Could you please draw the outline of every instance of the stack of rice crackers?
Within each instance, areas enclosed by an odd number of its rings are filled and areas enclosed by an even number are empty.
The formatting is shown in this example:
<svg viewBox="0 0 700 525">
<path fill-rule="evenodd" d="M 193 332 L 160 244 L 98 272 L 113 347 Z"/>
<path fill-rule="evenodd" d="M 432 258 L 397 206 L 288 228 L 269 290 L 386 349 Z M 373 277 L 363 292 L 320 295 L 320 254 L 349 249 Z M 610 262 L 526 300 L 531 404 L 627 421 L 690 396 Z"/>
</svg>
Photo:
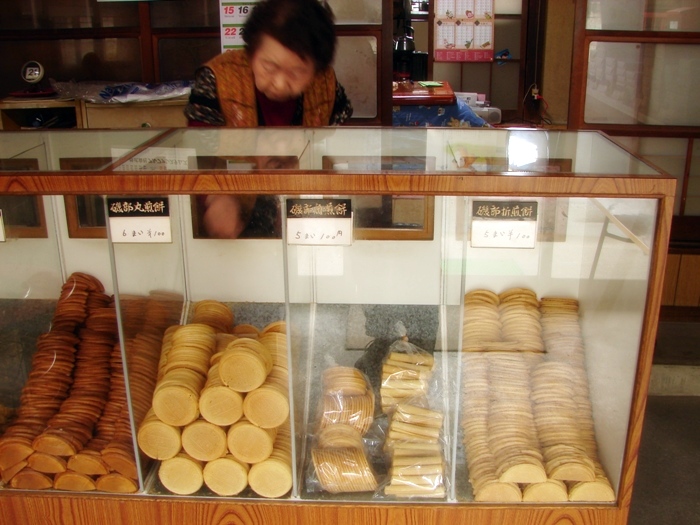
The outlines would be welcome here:
<svg viewBox="0 0 700 525">
<path fill-rule="evenodd" d="M 578 303 L 575 299 L 548 297 L 539 299 L 533 291 L 525 288 L 511 288 L 499 294 L 482 289 L 466 293 L 463 332 L 463 368 L 461 425 L 467 465 L 476 502 L 508 502 L 615 501 L 615 495 L 598 458 L 585 365 L 584 346 L 580 328 Z"/>
</svg>

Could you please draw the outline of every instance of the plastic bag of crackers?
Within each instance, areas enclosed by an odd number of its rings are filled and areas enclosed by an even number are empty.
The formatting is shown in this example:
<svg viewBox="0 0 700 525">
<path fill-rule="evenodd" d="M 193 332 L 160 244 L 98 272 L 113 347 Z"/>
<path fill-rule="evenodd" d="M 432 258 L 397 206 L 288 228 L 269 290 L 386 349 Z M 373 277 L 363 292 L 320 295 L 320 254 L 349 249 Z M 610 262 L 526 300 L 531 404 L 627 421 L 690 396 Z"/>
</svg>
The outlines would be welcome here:
<svg viewBox="0 0 700 525">
<path fill-rule="evenodd" d="M 443 411 L 430 405 L 434 385 L 431 382 L 435 366 L 434 356 L 413 344 L 404 337 L 392 344 L 382 366 L 382 380 L 380 389 L 382 410 L 386 415 L 388 421 L 384 445 L 388 469 L 386 479 L 381 491 L 385 497 L 401 499 L 425 498 L 442 499 L 446 496 L 445 481 L 444 438 L 442 430 L 444 418 Z"/>
<path fill-rule="evenodd" d="M 366 376 L 357 368 L 345 366 L 331 366 L 322 372 L 322 391 L 318 422 L 318 430 L 312 441 L 310 470 L 307 479 L 307 487 L 311 492 L 324 491 L 334 494 L 345 493 L 374 492 L 378 486 L 377 476 L 372 466 L 363 439 L 374 422 L 375 395 Z"/>
</svg>

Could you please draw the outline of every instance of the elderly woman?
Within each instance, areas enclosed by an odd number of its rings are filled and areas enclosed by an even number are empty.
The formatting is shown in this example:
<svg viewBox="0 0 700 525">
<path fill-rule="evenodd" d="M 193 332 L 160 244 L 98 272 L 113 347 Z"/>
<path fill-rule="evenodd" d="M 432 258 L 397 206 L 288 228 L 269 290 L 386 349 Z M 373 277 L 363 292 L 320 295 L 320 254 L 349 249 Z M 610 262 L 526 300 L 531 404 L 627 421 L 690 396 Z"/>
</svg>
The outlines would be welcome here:
<svg viewBox="0 0 700 525">
<path fill-rule="evenodd" d="M 244 49 L 224 52 L 208 62 L 196 72 L 196 79 L 185 114 L 192 123 L 238 127 L 303 125 L 308 127 L 340 124 L 352 115 L 352 107 L 331 66 L 336 48 L 336 38 L 333 14 L 329 6 L 316 0 L 261 0 L 253 9 L 243 28 Z"/>
</svg>

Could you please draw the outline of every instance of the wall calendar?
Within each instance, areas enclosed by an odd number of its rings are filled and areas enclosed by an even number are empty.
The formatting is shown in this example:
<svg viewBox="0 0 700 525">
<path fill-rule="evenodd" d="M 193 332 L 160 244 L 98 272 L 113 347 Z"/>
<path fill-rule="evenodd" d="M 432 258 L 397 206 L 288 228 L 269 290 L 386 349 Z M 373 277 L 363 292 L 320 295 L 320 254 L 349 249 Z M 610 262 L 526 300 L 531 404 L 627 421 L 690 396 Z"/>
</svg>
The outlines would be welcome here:
<svg viewBox="0 0 700 525">
<path fill-rule="evenodd" d="M 227 0 L 220 0 L 221 51 L 223 52 L 244 47 L 243 34 L 243 27 L 250 13 L 258 0 L 231 1 Z"/>
<path fill-rule="evenodd" d="M 440 62 L 486 62 L 493 61 L 494 55 L 494 15 L 493 6 L 494 0 L 437 0 L 434 4 L 434 60 Z"/>
</svg>

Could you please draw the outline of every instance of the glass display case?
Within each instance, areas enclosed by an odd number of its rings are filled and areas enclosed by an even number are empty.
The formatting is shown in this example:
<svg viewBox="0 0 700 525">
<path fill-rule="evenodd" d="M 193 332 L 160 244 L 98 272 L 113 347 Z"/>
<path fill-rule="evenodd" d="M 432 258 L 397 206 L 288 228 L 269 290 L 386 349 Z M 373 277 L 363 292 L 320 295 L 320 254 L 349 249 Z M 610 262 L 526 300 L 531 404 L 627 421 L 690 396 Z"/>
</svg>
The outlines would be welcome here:
<svg viewBox="0 0 700 525">
<path fill-rule="evenodd" d="M 291 520 L 407 522 L 437 517 L 461 523 L 527 523 L 544 514 L 573 523 L 626 523 L 650 371 L 676 181 L 596 132 L 552 132 L 525 129 L 353 128 L 202 129 L 4 132 L 0 144 L 0 312 L 2 433 L 0 437 L 1 515 L 27 523 L 51 513 L 112 513 L 125 522 L 148 515 L 157 523 L 234 515 L 245 523 L 287 523 Z"/>
</svg>

